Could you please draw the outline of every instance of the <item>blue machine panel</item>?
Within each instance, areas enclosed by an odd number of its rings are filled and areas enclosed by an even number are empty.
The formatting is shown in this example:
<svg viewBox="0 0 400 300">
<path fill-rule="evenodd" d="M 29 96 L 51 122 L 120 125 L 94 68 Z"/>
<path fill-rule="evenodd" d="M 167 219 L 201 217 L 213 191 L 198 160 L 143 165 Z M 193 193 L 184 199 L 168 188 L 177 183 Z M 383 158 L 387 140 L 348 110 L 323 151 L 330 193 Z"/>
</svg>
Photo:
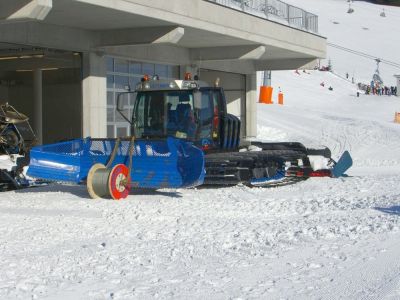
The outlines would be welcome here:
<svg viewBox="0 0 400 300">
<path fill-rule="evenodd" d="M 189 142 L 169 137 L 165 140 L 135 140 L 134 145 L 133 161 L 131 174 L 132 186 L 140 188 L 172 188 L 196 186 L 203 183 L 205 174 L 204 165 L 204 155 L 202 151 Z M 48 180 L 81 183 L 85 182 L 89 169 L 96 163 L 107 164 L 116 143 L 116 139 L 96 139 L 86 138 L 53 144 L 33 147 L 30 154 L 30 163 L 28 171 L 29 176 Z M 129 165 L 129 149 L 130 141 L 120 141 L 117 153 L 112 165 L 121 164 Z"/>
</svg>

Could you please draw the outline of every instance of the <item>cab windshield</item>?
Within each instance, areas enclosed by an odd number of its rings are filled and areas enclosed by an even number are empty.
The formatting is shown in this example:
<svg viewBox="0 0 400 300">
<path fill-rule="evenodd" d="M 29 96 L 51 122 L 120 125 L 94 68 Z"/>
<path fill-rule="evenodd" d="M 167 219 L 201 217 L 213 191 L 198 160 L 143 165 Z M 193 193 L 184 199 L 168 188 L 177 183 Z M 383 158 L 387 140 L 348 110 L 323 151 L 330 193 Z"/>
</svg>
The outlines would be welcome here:
<svg viewBox="0 0 400 300">
<path fill-rule="evenodd" d="M 177 138 L 192 140 L 199 140 L 211 137 L 212 129 L 212 122 L 214 114 L 214 104 L 212 94 L 207 90 L 198 91 L 190 90 L 169 90 L 167 91 L 151 91 L 139 92 L 136 98 L 133 116 L 133 130 L 135 137 L 140 138 L 173 136 Z"/>
</svg>

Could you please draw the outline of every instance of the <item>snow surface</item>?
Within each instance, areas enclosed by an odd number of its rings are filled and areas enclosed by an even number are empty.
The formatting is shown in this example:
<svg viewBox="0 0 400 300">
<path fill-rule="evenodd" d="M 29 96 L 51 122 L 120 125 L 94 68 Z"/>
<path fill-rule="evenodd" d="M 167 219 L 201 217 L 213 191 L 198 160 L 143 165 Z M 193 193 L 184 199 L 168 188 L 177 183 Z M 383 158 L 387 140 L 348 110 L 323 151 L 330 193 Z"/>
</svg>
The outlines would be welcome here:
<svg viewBox="0 0 400 300">
<path fill-rule="evenodd" d="M 12 171 L 16 166 L 16 157 L 12 157 L 13 159 L 8 155 L 0 155 L 0 169 L 6 170 L 8 171 Z"/>
<path fill-rule="evenodd" d="M 333 74 L 325 72 L 287 72 L 273 72 L 273 86 L 280 86 L 285 95 L 285 106 L 258 104 L 259 139 L 276 141 L 299 141 L 309 146 L 325 145 L 331 148 L 335 159 L 345 150 L 349 150 L 354 160 L 354 166 L 348 173 L 349 177 L 336 179 L 314 178 L 293 185 L 266 189 L 238 186 L 215 189 L 207 188 L 149 191 L 136 191 L 124 201 L 90 200 L 84 186 L 53 185 L 0 194 L 0 299 L 308 299 L 400 299 L 400 154 L 400 125 L 393 122 L 395 111 L 400 111 L 400 97 L 355 95 L 355 86 Z M 338 1 L 320 1 L 333 4 Z M 325 88 L 319 85 L 324 80 Z"/>
</svg>

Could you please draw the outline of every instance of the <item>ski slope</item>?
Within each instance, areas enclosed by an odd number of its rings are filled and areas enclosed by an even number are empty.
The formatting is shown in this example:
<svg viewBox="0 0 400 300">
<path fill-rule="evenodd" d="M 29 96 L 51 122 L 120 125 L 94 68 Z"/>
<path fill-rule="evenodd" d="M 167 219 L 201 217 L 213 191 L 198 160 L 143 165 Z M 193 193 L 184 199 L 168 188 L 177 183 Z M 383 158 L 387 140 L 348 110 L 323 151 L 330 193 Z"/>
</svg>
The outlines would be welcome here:
<svg viewBox="0 0 400 300">
<path fill-rule="evenodd" d="M 349 150 L 355 163 L 345 179 L 313 178 L 293 185 L 266 189 L 238 186 L 215 189 L 205 188 L 150 191 L 135 191 L 125 201 L 91 200 L 83 186 L 54 185 L 0 194 L 0 299 L 300 299 L 400 299 L 400 133 L 400 124 L 393 123 L 395 110 L 400 112 L 400 97 L 356 95 L 356 86 L 332 73 L 313 71 L 297 74 L 293 71 L 273 72 L 272 82 L 276 92 L 278 85 L 286 95 L 284 106 L 258 104 L 258 138 L 267 141 L 299 141 L 308 146 L 323 145 L 330 147 L 336 159 L 345 150 Z M 325 3 L 328 13 L 346 1 L 308 0 L 298 4 L 311 12 L 306 3 Z M 333 67 L 340 63 L 356 66 L 358 62 L 356 58 L 340 55 Z M 374 71 L 373 63 L 370 69 L 362 69 L 366 76 Z M 397 50 L 393 45 L 389 57 Z M 357 2 L 355 6 L 369 4 Z M 324 21 L 320 16 L 321 28 Z"/>
<path fill-rule="evenodd" d="M 344 150 L 349 150 L 354 158 L 354 166 L 351 171 L 352 174 L 359 174 L 363 169 L 367 173 L 371 172 L 370 168 L 386 166 L 387 170 L 396 169 L 400 163 L 400 157 L 397 151 L 400 139 L 399 125 L 393 122 L 396 111 L 400 111 L 400 102 L 398 97 L 364 95 L 361 91 L 360 98 L 356 96 L 357 90 L 356 86 L 329 72 L 309 71 L 296 73 L 292 71 L 272 72 L 274 86 L 280 87 L 286 99 L 284 106 L 271 105 L 258 110 L 258 139 L 268 140 L 276 135 L 275 139 L 288 141 L 299 140 L 306 144 L 324 145 L 330 148 L 334 157 L 338 158 Z M 276 132 L 277 127 L 282 128 L 281 132 Z M 275 99 L 277 99 L 277 93 L 275 88 Z M 323 81 L 325 86 L 320 86 Z M 330 85 L 334 90 L 329 90 Z"/>
<path fill-rule="evenodd" d="M 369 84 L 376 69 L 376 63 L 373 59 L 365 57 L 359 53 L 367 54 L 380 59 L 396 63 L 396 67 L 383 63 L 380 64 L 380 73 L 385 85 L 390 86 L 396 84 L 393 74 L 400 74 L 400 36 L 397 32 L 400 24 L 400 7 L 377 5 L 368 2 L 360 1 L 353 1 L 351 6 L 355 11 L 351 14 L 346 13 L 350 5 L 347 0 L 287 0 L 286 2 L 304 9 L 319 16 L 319 33 L 327 38 L 328 43 L 347 48 L 357 52 L 358 54 L 347 52 L 328 45 L 327 50 L 327 59 L 321 61 L 321 65 L 327 65 L 330 58 L 334 72 L 344 77 L 347 72 L 350 80 L 353 76 L 355 81 Z M 384 10 L 386 17 L 381 17 L 380 13 Z"/>
</svg>

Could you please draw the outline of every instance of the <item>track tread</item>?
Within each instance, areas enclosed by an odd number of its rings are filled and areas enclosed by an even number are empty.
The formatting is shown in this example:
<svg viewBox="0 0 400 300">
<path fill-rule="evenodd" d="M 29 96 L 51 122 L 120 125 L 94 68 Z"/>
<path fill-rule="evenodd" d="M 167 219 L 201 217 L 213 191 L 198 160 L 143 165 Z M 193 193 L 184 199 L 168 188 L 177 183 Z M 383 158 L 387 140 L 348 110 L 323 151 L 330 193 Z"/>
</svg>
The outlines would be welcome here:
<svg viewBox="0 0 400 300">
<path fill-rule="evenodd" d="M 205 159 L 206 176 L 204 184 L 209 185 L 232 185 L 240 183 L 250 185 L 251 179 L 264 177 L 268 177 L 271 175 L 266 175 L 279 169 L 283 169 L 287 161 L 293 165 L 297 165 L 299 160 L 303 160 L 303 163 L 308 163 L 307 150 L 301 143 L 252 143 L 263 150 L 259 151 L 231 152 L 212 153 L 206 154 Z M 275 186 L 300 181 L 297 179 L 289 177 L 282 180 L 282 184 L 276 183 L 270 185 Z"/>
</svg>

